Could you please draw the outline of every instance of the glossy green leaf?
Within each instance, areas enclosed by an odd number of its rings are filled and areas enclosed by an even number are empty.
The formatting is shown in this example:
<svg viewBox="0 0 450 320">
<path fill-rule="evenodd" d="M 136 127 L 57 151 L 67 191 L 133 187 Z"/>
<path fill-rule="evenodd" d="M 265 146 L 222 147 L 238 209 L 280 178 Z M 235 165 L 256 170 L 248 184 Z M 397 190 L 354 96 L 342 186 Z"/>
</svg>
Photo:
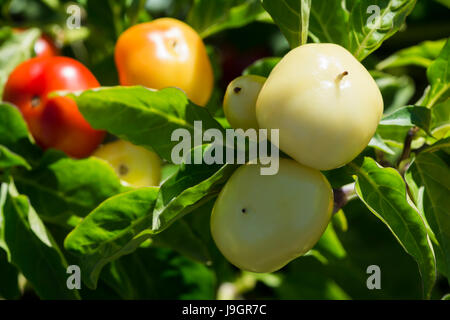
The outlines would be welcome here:
<svg viewBox="0 0 450 320">
<path fill-rule="evenodd" d="M 181 90 L 173 88 L 168 88 L 156 91 L 140 87 L 113 87 L 86 91 L 74 97 L 81 112 L 94 128 L 107 130 L 111 133 L 116 135 L 135 144 L 150 148 L 156 152 L 164 159 L 171 161 L 172 148 L 180 142 L 170 140 L 174 129 L 187 129 L 191 135 L 191 146 L 194 147 L 194 121 L 201 121 L 203 130 L 211 128 L 223 129 L 205 108 L 192 104 Z"/>
<path fill-rule="evenodd" d="M 343 259 L 335 260 L 328 259 L 328 264 L 324 266 L 323 274 L 327 274 L 353 299 L 374 300 L 421 299 L 423 294 L 421 277 L 415 261 L 402 247 L 392 234 L 385 224 L 369 211 L 362 201 L 357 200 L 348 202 L 345 208 L 348 223 L 348 230 L 344 233 L 335 228 L 340 241 L 347 252 L 347 256 Z M 371 273 L 367 273 L 367 268 L 372 265 L 380 266 L 381 276 L 381 290 L 369 290 L 366 283 Z"/>
<path fill-rule="evenodd" d="M 28 162 L 32 164 L 40 157 L 41 153 L 40 149 L 33 144 L 31 135 L 29 134 L 27 126 L 19 110 L 12 105 L 5 103 L 0 103 L 0 145 L 1 145 L 7 148 L 12 152 L 25 158 Z"/>
<path fill-rule="evenodd" d="M 446 43 L 440 53 L 437 59 L 431 64 L 427 70 L 427 76 L 430 84 L 430 88 L 423 102 L 422 101 L 423 105 L 429 108 L 433 107 L 434 105 L 447 99 L 450 97 L 450 39 L 447 39 Z"/>
<path fill-rule="evenodd" d="M 422 152 L 435 152 L 441 150 L 443 150 L 450 154 L 450 137 L 446 137 L 448 138 L 442 139 L 440 140 L 431 145 L 428 146 L 421 151 Z"/>
<path fill-rule="evenodd" d="M 10 74 L 15 68 L 18 65 L 24 61 L 32 57 L 34 53 L 34 45 L 40 34 L 39 30 L 34 28 L 23 32 L 17 33 L 10 32 L 9 37 L 0 42 L 0 98 L 3 94 L 4 87 Z"/>
<path fill-rule="evenodd" d="M 84 267 L 86 277 L 85 281 L 91 287 L 95 287 L 101 268 L 107 263 L 116 259 L 120 256 L 134 251 L 143 241 L 160 233 L 186 214 L 197 208 L 217 194 L 236 167 L 231 165 L 220 166 L 182 165 L 178 172 L 167 179 L 160 188 L 147 188 L 139 189 L 118 195 L 107 200 L 86 217 L 68 236 L 65 242 L 65 248 L 79 255 Z M 190 255 L 194 256 L 192 242 L 196 238 L 182 237 L 179 242 L 190 240 L 192 244 L 185 244 L 176 248 L 181 252 L 189 250 Z M 175 242 L 171 242 L 171 246 L 175 249 Z M 195 255 L 199 257 L 199 251 Z"/>
<path fill-rule="evenodd" d="M 352 178 L 353 170 L 349 165 L 346 165 L 339 168 L 331 170 L 325 171 L 323 173 L 333 188 L 337 189 L 354 181 Z"/>
<path fill-rule="evenodd" d="M 353 1 L 333 0 L 311 2 L 309 29 L 315 42 L 336 43 L 348 49 L 357 59 L 362 60 L 375 50 L 387 39 L 399 30 L 415 5 L 416 0 L 357 0 Z M 278 1 L 272 0 L 273 7 L 265 6 L 288 40 L 292 47 L 296 47 L 299 43 L 301 29 L 300 20 L 300 1 Z"/>
<path fill-rule="evenodd" d="M 430 110 L 424 107 L 410 106 L 399 108 L 393 112 L 384 116 L 381 120 L 377 129 L 377 133 L 389 147 L 391 150 L 395 151 L 392 158 L 396 158 L 396 153 L 395 149 L 401 149 L 410 129 L 415 126 L 416 126 L 422 129 L 431 136 L 430 128 L 431 126 L 431 114 Z"/>
<path fill-rule="evenodd" d="M 282 284 L 274 289 L 277 296 L 282 294 L 282 298 L 291 299 L 307 298 L 312 299 L 339 299 L 339 291 L 344 293 L 346 298 L 369 300 L 410 299 L 420 299 L 422 295 L 421 280 L 417 265 L 394 238 L 388 228 L 366 208 L 362 201 L 351 201 L 344 207 L 348 214 L 348 229 L 345 233 L 341 232 L 336 227 L 336 234 L 347 253 L 345 257 L 336 259 L 331 251 L 329 255 L 324 251 L 305 256 L 295 260 L 289 264 L 278 273 L 282 279 Z M 381 290 L 368 290 L 367 281 L 370 274 L 366 271 L 369 265 L 378 265 L 381 270 Z M 395 281 L 387 281 L 387 279 L 395 279 Z M 340 299 L 344 299 L 341 295 Z"/>
<path fill-rule="evenodd" d="M 359 198 L 363 201 L 373 214 L 379 218 L 389 229 L 408 254 L 409 253 L 416 261 L 422 277 L 424 296 L 429 298 L 435 281 L 436 273 L 436 265 L 435 258 L 428 235 L 426 225 L 421 215 L 408 203 L 405 183 L 399 173 L 395 170 L 391 168 L 381 168 L 372 158 L 365 158 L 362 166 L 352 165 L 356 171 L 357 178 L 355 187 Z"/>
<path fill-rule="evenodd" d="M 427 132 L 430 132 L 431 118 L 431 112 L 428 108 L 415 106 L 408 106 L 398 109 L 394 112 L 383 117 L 378 125 L 385 126 L 394 126 L 411 127 L 416 126 L 422 129 Z"/>
<path fill-rule="evenodd" d="M 0 144 L 10 148 L 22 140 L 29 140 L 30 138 L 28 131 L 27 126 L 20 112 L 17 108 L 10 104 L 4 103 L 0 103 Z"/>
<path fill-rule="evenodd" d="M 380 133 L 375 133 L 375 134 L 370 141 L 368 145 L 369 146 L 389 154 L 394 154 L 394 151 L 385 143 L 383 139 L 379 134 Z"/>
<path fill-rule="evenodd" d="M 339 239 L 335 231 L 333 224 L 330 223 L 324 233 L 315 246 L 312 250 L 316 250 L 326 257 L 331 257 L 334 259 L 341 259 L 345 257 L 347 253 L 345 249 Z"/>
<path fill-rule="evenodd" d="M 163 299 L 214 299 L 215 278 L 212 270 L 201 264 L 192 261 L 168 249 L 150 247 L 145 249 L 140 248 L 132 254 L 122 257 L 106 267 L 102 276 L 115 290 L 123 299 L 154 299 L 158 300 Z"/>
<path fill-rule="evenodd" d="M 344 46 L 347 41 L 348 33 L 348 27 L 349 13 L 345 6 L 345 1 L 339 0 L 317 1 L 313 0 L 312 2 L 310 20 L 310 30 L 320 42 L 329 43 L 336 43 Z"/>
<path fill-rule="evenodd" d="M 39 297 L 43 299 L 78 299 L 79 296 L 76 290 L 69 290 L 66 285 L 67 277 L 67 262 L 50 234 L 31 205 L 27 197 L 22 195 L 19 195 L 12 184 L 2 183 L 1 188 L 0 203 L 4 203 L 0 210 L 0 234 L 4 243 L 7 247 L 9 260 L 18 268 L 32 285 Z"/>
<path fill-rule="evenodd" d="M 307 42 L 311 4 L 311 0 L 262 0 L 262 4 L 265 9 L 271 16 L 274 21 L 278 26 L 290 44 L 291 48 L 294 48 Z"/>
<path fill-rule="evenodd" d="M 437 257 L 442 257 L 443 273 L 450 277 L 450 169 L 448 163 L 445 163 L 439 156 L 434 153 L 428 152 L 422 152 L 416 156 L 406 173 L 405 177 L 414 200 L 419 210 L 426 218 L 438 242 Z M 440 261 L 438 259 L 438 267 Z"/>
<path fill-rule="evenodd" d="M 446 39 L 442 39 L 444 40 L 426 41 L 422 42 L 417 45 L 400 50 L 377 64 L 376 69 L 381 70 L 391 68 L 409 66 L 418 66 L 428 68 L 431 64 L 438 56 L 440 52 L 444 46 Z"/>
<path fill-rule="evenodd" d="M 262 7 L 259 0 L 217 0 L 213 1 L 207 0 L 195 0 L 188 16 L 187 22 L 204 38 L 227 29 L 242 27 L 256 20 L 267 20 L 268 18 L 267 14 Z"/>
<path fill-rule="evenodd" d="M 445 137 L 449 134 L 450 130 L 450 99 L 448 99 L 443 102 L 435 105 L 431 110 L 431 131 L 433 136 L 437 139 L 441 139 Z"/>
<path fill-rule="evenodd" d="M 27 194 L 31 202 L 42 218 L 46 221 L 66 226 L 73 226 L 102 202 L 112 196 L 130 189 L 122 185 L 112 167 L 100 159 L 92 158 L 78 160 L 69 158 L 59 152 L 52 150 L 46 153 L 37 167 L 31 171 L 22 171 L 14 173 L 16 185 L 20 193 Z"/>
<path fill-rule="evenodd" d="M 383 140 L 391 150 L 392 150 L 396 153 L 395 149 L 400 148 L 401 149 L 408 132 L 411 127 L 405 126 L 395 126 L 379 125 L 376 132 Z"/>
<path fill-rule="evenodd" d="M 211 263 L 211 257 L 207 247 L 201 238 L 194 231 L 189 223 L 183 218 L 174 223 L 168 228 L 156 236 L 152 238 L 152 245 L 169 248 L 177 252 L 198 262 L 206 264 Z"/>
<path fill-rule="evenodd" d="M 154 223 L 153 228 L 158 229 L 160 225 L 164 225 L 170 221 L 175 217 L 179 217 L 193 210 L 218 194 L 223 186 L 238 166 L 228 164 L 222 165 L 197 165 L 182 165 L 177 173 L 169 178 L 161 187 L 154 214 Z"/>
<path fill-rule="evenodd" d="M 11 151 L 7 148 L 1 145 L 0 146 L 0 170 L 4 170 L 5 169 L 19 166 L 23 167 L 27 169 L 31 169 L 30 165 L 29 165 L 25 159 Z"/>
<path fill-rule="evenodd" d="M 79 257 L 80 267 L 83 271 L 82 275 L 85 282 L 90 288 L 95 288 L 97 283 L 98 277 L 103 266 L 121 256 L 133 252 L 144 241 L 149 238 L 148 234 L 139 234 L 152 224 L 152 214 L 156 201 L 159 189 L 154 187 L 148 187 L 134 190 L 114 196 L 105 201 L 85 218 L 66 238 L 64 244 L 65 248 L 75 254 Z"/>
<path fill-rule="evenodd" d="M 342 232 L 346 232 L 348 229 L 348 222 L 345 214 L 343 210 L 341 209 L 333 215 L 332 221 L 334 226 L 335 226 L 336 230 L 338 230 Z"/>
<path fill-rule="evenodd" d="M 406 17 L 410 14 L 416 3 L 416 0 L 359 0 L 353 6 L 350 15 L 348 34 L 349 39 L 346 46 L 358 60 L 362 60 L 379 47 L 385 40 L 389 38 L 401 28 L 405 21 Z"/>
</svg>

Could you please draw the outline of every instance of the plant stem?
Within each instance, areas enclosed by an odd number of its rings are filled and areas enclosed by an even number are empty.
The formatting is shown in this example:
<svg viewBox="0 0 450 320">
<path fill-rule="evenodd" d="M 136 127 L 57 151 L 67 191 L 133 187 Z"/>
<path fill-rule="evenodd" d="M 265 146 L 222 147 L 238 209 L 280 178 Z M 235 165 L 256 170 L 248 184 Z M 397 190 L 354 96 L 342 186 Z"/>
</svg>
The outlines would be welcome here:
<svg viewBox="0 0 450 320">
<path fill-rule="evenodd" d="M 355 198 L 356 198 L 355 185 L 355 183 L 350 183 L 338 189 L 333 189 L 334 200 L 334 204 L 333 213 L 334 214 L 340 210 L 343 207 L 351 200 Z"/>
<path fill-rule="evenodd" d="M 400 166 L 401 162 L 409 158 L 411 151 L 411 147 L 412 141 L 419 130 L 420 129 L 416 126 L 409 130 L 405 138 L 404 145 L 401 156 L 400 157 L 397 162 L 397 168 Z"/>
<path fill-rule="evenodd" d="M 301 45 L 303 45 L 307 43 L 307 42 L 309 27 L 310 10 L 311 6 L 311 0 L 301 0 L 301 12 L 300 16 L 301 20 L 301 37 L 300 41 Z"/>
</svg>

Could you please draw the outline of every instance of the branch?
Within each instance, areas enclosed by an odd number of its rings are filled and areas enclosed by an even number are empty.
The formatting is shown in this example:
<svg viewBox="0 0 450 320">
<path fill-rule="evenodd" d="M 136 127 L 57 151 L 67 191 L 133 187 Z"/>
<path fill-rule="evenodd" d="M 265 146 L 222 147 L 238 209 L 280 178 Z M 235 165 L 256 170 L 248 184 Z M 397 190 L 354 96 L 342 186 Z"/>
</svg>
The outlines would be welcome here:
<svg viewBox="0 0 450 320">
<path fill-rule="evenodd" d="M 345 206 L 348 202 L 356 197 L 355 187 L 355 183 L 351 183 L 349 184 L 344 186 L 338 189 L 333 189 L 334 201 L 334 203 L 333 214 L 337 213 L 341 208 Z"/>
<path fill-rule="evenodd" d="M 404 145 L 401 156 L 400 157 L 397 162 L 397 167 L 399 167 L 402 161 L 403 161 L 409 158 L 411 151 L 411 143 L 419 129 L 417 126 L 415 126 L 410 129 L 409 130 L 405 138 Z"/>
</svg>

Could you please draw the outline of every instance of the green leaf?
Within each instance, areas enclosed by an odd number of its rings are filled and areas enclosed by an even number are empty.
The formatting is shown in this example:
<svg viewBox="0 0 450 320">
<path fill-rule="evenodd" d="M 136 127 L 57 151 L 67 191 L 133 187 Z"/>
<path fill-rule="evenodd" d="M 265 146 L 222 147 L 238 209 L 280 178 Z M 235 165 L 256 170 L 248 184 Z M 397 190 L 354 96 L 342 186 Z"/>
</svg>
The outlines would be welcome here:
<svg viewBox="0 0 450 320">
<path fill-rule="evenodd" d="M 311 5 L 311 0 L 262 0 L 262 4 L 264 8 L 271 16 L 274 21 L 278 26 L 288 41 L 292 49 L 307 42 Z"/>
<path fill-rule="evenodd" d="M 351 298 L 347 292 L 336 282 L 334 278 L 327 273 L 327 268 L 326 264 L 318 259 L 313 255 L 298 258 L 286 266 L 281 285 L 273 289 L 279 299 L 294 300 L 301 299 L 312 300 L 346 300 Z"/>
<path fill-rule="evenodd" d="M 446 137 L 448 138 L 442 139 L 429 146 L 420 151 L 423 152 L 435 152 L 441 150 L 443 150 L 447 152 L 448 153 L 450 153 L 450 137 Z"/>
<path fill-rule="evenodd" d="M 171 227 L 160 233 L 152 239 L 152 245 L 169 248 L 177 252 L 198 262 L 206 264 L 211 263 L 211 257 L 205 244 L 195 232 L 187 221 L 183 217 L 171 225 Z"/>
<path fill-rule="evenodd" d="M 214 269 L 217 279 L 217 283 L 230 282 L 234 280 L 236 275 L 235 270 L 218 249 L 212 237 L 210 227 L 210 217 L 217 197 L 214 197 L 191 213 L 185 216 L 182 220 L 186 221 L 193 233 L 197 235 L 201 240 L 203 244 L 207 247 L 208 253 L 210 260 L 207 265 Z M 171 230 L 169 229 L 159 235 L 163 236 L 165 232 Z"/>
<path fill-rule="evenodd" d="M 256 61 L 245 69 L 243 72 L 243 75 L 249 75 L 247 74 L 257 75 L 265 77 L 268 77 L 270 73 L 272 70 L 281 59 L 282 58 L 276 57 L 266 57 L 268 58 L 263 58 Z"/>
<path fill-rule="evenodd" d="M 26 31 L 15 33 L 11 32 L 9 37 L 5 39 L 0 45 L 0 97 L 3 96 L 4 87 L 10 74 L 15 68 L 18 65 L 24 61 L 32 57 L 34 53 L 34 45 L 40 34 L 40 30 L 32 28 Z"/>
<path fill-rule="evenodd" d="M 350 164 L 356 171 L 357 176 L 355 189 L 360 199 L 364 202 L 371 212 L 381 220 L 389 229 L 408 254 L 409 253 L 416 261 L 422 277 L 424 296 L 429 298 L 435 281 L 436 273 L 435 257 L 428 236 L 426 225 L 421 215 L 408 203 L 405 184 L 402 178 L 398 172 L 391 168 L 381 168 L 373 159 L 366 157 L 361 167 L 354 164 Z"/>
<path fill-rule="evenodd" d="M 445 137 L 450 131 L 450 99 L 448 99 L 443 102 L 435 105 L 431 110 L 431 131 L 433 136 L 437 139 L 441 139 Z"/>
<path fill-rule="evenodd" d="M 383 139 L 379 134 L 380 133 L 375 133 L 375 134 L 370 141 L 368 145 L 369 146 L 384 152 L 388 154 L 394 154 L 394 151 L 385 143 Z"/>
<path fill-rule="evenodd" d="M 348 37 L 349 39 L 347 47 L 357 59 L 361 61 L 380 46 L 382 42 L 389 38 L 401 28 L 405 21 L 406 17 L 410 14 L 416 3 L 416 0 L 360 0 L 355 3 L 351 11 L 349 23 Z"/>
<path fill-rule="evenodd" d="M 171 161 L 172 148 L 180 142 L 171 140 L 171 135 L 175 129 L 183 128 L 188 130 L 191 135 L 191 146 L 194 147 L 194 121 L 202 121 L 203 131 L 212 128 L 223 129 L 220 125 L 209 113 L 206 109 L 195 105 L 188 100 L 186 96 L 180 89 L 168 88 L 156 91 L 140 87 L 113 87 L 86 91 L 74 97 L 81 112 L 91 125 L 98 129 L 103 129 L 135 144 L 150 148 L 156 152 L 164 159 Z"/>
<path fill-rule="evenodd" d="M 27 125 L 24 120 L 19 110 L 15 107 L 9 104 L 4 103 L 0 103 L 0 144 L 7 148 L 12 152 L 23 157 L 31 163 L 37 159 L 41 154 L 40 149 L 32 143 L 32 138 L 28 131 Z"/>
<path fill-rule="evenodd" d="M 350 297 L 343 287 L 336 283 L 336 277 L 330 274 L 329 269 L 333 268 L 334 263 L 341 263 L 340 261 L 347 258 L 347 253 L 343 246 L 334 229 L 333 224 L 330 223 L 317 244 L 304 256 L 290 263 L 285 269 L 282 285 L 275 289 L 282 299 L 349 299 Z"/>
<path fill-rule="evenodd" d="M 4 42 L 7 39 L 11 36 L 13 32 L 12 28 L 8 27 L 3 27 L 1 28 L 0 29 L 0 43 Z"/>
<path fill-rule="evenodd" d="M 348 229 L 348 224 L 346 216 L 343 210 L 341 208 L 339 211 L 334 214 L 332 220 L 333 224 L 336 228 L 338 230 L 342 232 L 346 232 Z"/>
<path fill-rule="evenodd" d="M 412 106 L 408 106 L 398 109 L 394 112 L 383 117 L 378 125 L 385 126 L 395 126 L 410 127 L 417 126 L 422 129 L 426 132 L 430 132 L 431 118 L 431 113 L 430 109 L 424 107 Z"/>
<path fill-rule="evenodd" d="M 193 5 L 189 13 L 187 21 L 200 35 L 203 38 L 207 37 L 224 30 L 232 28 L 237 28 L 242 27 L 256 20 L 267 20 L 267 14 L 262 7 L 259 0 L 217 0 L 213 1 L 207 0 L 195 0 Z"/>
<path fill-rule="evenodd" d="M 309 28 L 312 38 L 317 42 L 335 43 L 346 47 L 357 59 L 362 60 L 379 47 L 385 40 L 389 38 L 401 28 L 406 18 L 415 6 L 416 0 L 363 0 L 353 1 L 351 6 L 340 0 L 319 1 L 273 0 L 262 0 L 264 8 L 268 11 L 287 39 L 292 48 L 306 42 L 304 33 L 308 31 L 308 23 L 304 18 L 309 15 L 310 10 Z M 305 3 L 303 12 L 301 3 Z"/>
<path fill-rule="evenodd" d="M 228 179 L 237 168 L 237 165 L 225 164 L 227 165 L 181 165 L 178 171 L 163 183 L 160 189 L 156 206 L 154 213 L 153 227 L 170 223 L 170 220 L 184 215 L 195 210 L 194 214 L 196 214 L 196 209 L 201 207 L 212 199 L 216 197 Z M 204 245 L 204 241 L 197 236 L 186 219 L 181 219 L 165 232 L 159 234 L 154 240 L 155 244 L 161 243 L 198 261 L 206 263 L 210 263 L 212 258 L 209 251 Z"/>
<path fill-rule="evenodd" d="M 341 259 L 346 257 L 347 253 L 339 239 L 332 224 L 330 223 L 322 236 L 314 247 L 313 250 L 320 252 L 324 256 L 328 258 L 337 259 Z"/>
<path fill-rule="evenodd" d="M 439 156 L 434 153 L 428 152 L 423 152 L 417 155 L 405 174 L 405 178 L 409 187 L 414 200 L 419 210 L 426 218 L 438 242 L 438 250 L 437 257 L 443 258 L 443 273 L 450 277 L 450 171 L 449 167 Z"/>
<path fill-rule="evenodd" d="M 406 75 L 396 76 L 382 72 L 378 71 L 371 71 L 370 73 L 375 80 L 382 94 L 384 103 L 384 112 L 387 113 L 394 112 L 397 108 L 403 107 L 409 103 L 415 92 L 415 86 L 414 82 L 410 77 Z"/>
<path fill-rule="evenodd" d="M 430 128 L 431 124 L 431 114 L 430 110 L 424 107 L 412 106 L 405 106 L 407 107 L 400 108 L 391 113 L 384 116 L 381 120 L 377 129 L 377 134 L 387 143 L 391 150 L 395 150 L 397 148 L 401 149 L 409 130 L 413 127 L 416 126 L 422 129 L 431 136 Z"/>
<path fill-rule="evenodd" d="M 27 126 L 20 112 L 17 108 L 10 104 L 4 103 L 0 103 L 0 144 L 10 148 L 22 140 L 29 140 L 30 138 L 28 131 Z"/>
<path fill-rule="evenodd" d="M 347 165 L 341 167 L 336 169 L 325 171 L 323 173 L 331 184 L 332 188 L 337 189 L 343 187 L 343 186 L 354 182 L 352 175 L 354 173 L 352 168 L 347 164 Z M 355 163 L 358 160 L 354 160 Z M 359 159 L 360 155 L 359 157 L 356 159 Z"/>
<path fill-rule="evenodd" d="M 444 6 L 445 6 L 450 9 L 450 0 L 436 0 L 434 1 L 438 2 Z"/>
<path fill-rule="evenodd" d="M 41 0 L 41 2 L 48 6 L 50 8 L 54 10 L 57 10 L 60 5 L 60 4 L 59 0 Z"/>
<path fill-rule="evenodd" d="M 410 66 L 417 66 L 421 67 L 428 68 L 431 64 L 438 56 L 444 46 L 446 39 L 439 40 L 431 41 L 426 41 L 422 42 L 417 45 L 407 48 L 400 50 L 377 64 L 376 68 L 379 70 L 382 70 L 390 68 Z"/>
<path fill-rule="evenodd" d="M 104 161 L 96 158 L 77 160 L 69 158 L 61 153 L 54 150 L 49 150 L 45 154 L 40 163 L 34 170 L 16 172 L 14 176 L 17 188 L 22 193 L 27 195 L 33 205 L 45 221 L 59 224 L 68 227 L 76 225 L 80 220 L 106 199 L 130 189 L 122 185 L 113 168 Z"/>
<path fill-rule="evenodd" d="M 450 0 L 434 0 L 437 2 L 445 6 L 450 9 Z"/>
<path fill-rule="evenodd" d="M 31 169 L 30 165 L 29 165 L 25 159 L 11 151 L 7 148 L 1 145 L 0 146 L 0 170 L 2 170 L 18 166 L 21 166 L 27 169 Z"/>
<path fill-rule="evenodd" d="M 376 132 L 393 152 L 397 154 L 396 149 L 402 149 L 404 142 L 410 128 L 406 126 L 395 126 L 379 125 Z M 390 154 L 392 153 L 387 153 Z"/>
<path fill-rule="evenodd" d="M 450 96 L 450 39 L 447 39 L 445 45 L 439 55 L 437 59 L 429 66 L 427 70 L 427 74 L 428 80 L 430 84 L 430 89 L 427 94 L 423 102 L 422 101 L 423 105 L 429 108 L 433 107 L 436 104 L 449 98 Z"/>
<path fill-rule="evenodd" d="M 339 44 L 345 46 L 348 35 L 348 27 L 349 13 L 345 7 L 345 1 L 339 0 L 318 1 L 314 0 L 312 3 L 310 19 L 310 30 L 320 42 Z"/>
<path fill-rule="evenodd" d="M 11 264 L 8 261 L 6 253 L 4 250 L 0 249 L 0 298 L 12 300 L 10 299 L 18 299 L 21 294 L 18 281 L 18 270 Z"/>
<path fill-rule="evenodd" d="M 124 299 L 214 299 L 215 278 L 213 272 L 208 268 L 201 264 L 192 261 L 168 249 L 150 247 L 145 249 L 140 248 L 132 254 L 123 257 L 107 266 L 102 276 L 115 290 Z"/>
<path fill-rule="evenodd" d="M 170 222 L 173 218 L 181 216 L 195 209 L 219 193 L 222 187 L 238 166 L 229 164 L 221 165 L 194 165 L 182 165 L 177 173 L 170 177 L 161 187 L 154 214 L 153 229 L 157 230 L 162 226 Z"/>
<path fill-rule="evenodd" d="M 27 196 L 19 195 L 12 184 L 2 183 L 0 190 L 1 192 L 0 197 L 3 204 L 0 208 L 0 234 L 4 243 L 7 247 L 9 260 L 14 264 L 32 285 L 39 297 L 43 299 L 79 299 L 78 291 L 70 290 L 66 286 L 67 276 L 66 272 L 67 266 L 67 262 L 50 234 L 29 202 Z"/>
<path fill-rule="evenodd" d="M 353 299 L 371 300 L 410 299 L 422 299 L 421 277 L 415 261 L 404 250 L 383 222 L 369 211 L 362 201 L 356 200 L 348 202 L 344 208 L 347 214 L 348 224 L 348 230 L 344 233 L 336 231 L 340 241 L 347 252 L 347 256 L 343 259 L 335 260 L 328 259 L 328 263 L 323 273 L 328 275 Z M 367 281 L 370 275 L 367 271 L 369 265 L 378 265 L 381 270 L 381 290 L 368 290 Z M 300 286 L 297 291 L 302 291 Z M 388 282 L 387 279 L 394 279 Z"/>
<path fill-rule="evenodd" d="M 149 238 L 148 234 L 139 234 L 152 224 L 152 214 L 156 201 L 159 189 L 154 187 L 148 187 L 134 190 L 111 197 L 101 204 L 82 221 L 66 238 L 64 244 L 65 248 L 78 256 L 83 278 L 87 286 L 91 288 L 95 288 L 97 283 L 98 277 L 103 266 L 121 256 L 133 252 L 141 243 Z"/>
<path fill-rule="evenodd" d="M 200 206 L 219 193 L 223 185 L 237 167 L 232 165 L 216 166 L 192 165 L 182 165 L 177 173 L 168 178 L 160 188 L 147 188 L 139 189 L 118 195 L 108 199 L 86 217 L 67 237 L 65 243 L 66 248 L 80 257 L 84 272 L 86 284 L 90 287 L 95 287 L 101 269 L 105 264 L 133 251 L 144 241 L 159 234 L 185 215 Z M 199 257 L 200 252 L 192 253 L 193 247 L 192 242 L 181 247 L 179 243 L 175 250 Z M 184 236 L 182 241 L 198 241 L 194 237 Z M 171 241 L 171 246 L 175 249 L 176 242 Z M 161 241 L 167 240 L 166 236 L 162 236 Z"/>
</svg>

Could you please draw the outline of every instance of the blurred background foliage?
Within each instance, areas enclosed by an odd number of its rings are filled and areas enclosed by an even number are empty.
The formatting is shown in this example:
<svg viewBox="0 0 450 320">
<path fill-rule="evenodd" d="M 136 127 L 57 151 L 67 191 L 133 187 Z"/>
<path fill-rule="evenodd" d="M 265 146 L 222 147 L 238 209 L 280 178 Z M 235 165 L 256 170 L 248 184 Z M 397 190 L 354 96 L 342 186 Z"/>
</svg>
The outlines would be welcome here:
<svg viewBox="0 0 450 320">
<path fill-rule="evenodd" d="M 189 299 L 238 298 L 265 299 L 418 299 L 422 297 L 420 276 L 415 262 L 401 247 L 386 227 L 359 201 L 351 201 L 343 209 L 346 215 L 336 215 L 326 234 L 318 244 L 321 249 L 294 261 L 277 273 L 264 275 L 239 271 L 226 262 L 214 246 L 209 234 L 199 235 L 214 249 L 216 262 L 213 269 L 191 260 L 169 249 L 156 246 L 143 247 L 131 255 L 123 257 L 106 268 L 97 291 L 82 290 L 82 297 L 99 299 L 116 298 L 119 291 L 121 298 L 185 298 Z M 281 56 L 289 50 L 288 43 L 279 30 L 264 13 L 257 0 L 251 8 L 257 17 L 255 22 L 211 34 L 218 25 L 208 25 L 208 17 L 216 19 L 225 13 L 221 10 L 207 14 L 196 12 L 193 3 L 199 4 L 203 0 L 82 0 L 76 1 L 54 0 L 0 0 L 0 27 L 5 26 L 25 28 L 35 27 L 53 38 L 62 49 L 63 54 L 78 59 L 92 70 L 103 86 L 119 84 L 113 56 L 115 42 L 121 33 L 134 24 L 165 16 L 171 16 L 188 22 L 203 35 L 214 65 L 217 83 L 214 95 L 208 107 L 213 112 L 221 112 L 221 103 L 226 85 L 256 60 L 264 57 Z M 372 73 L 383 92 L 386 105 L 393 108 L 413 103 L 419 99 L 427 85 L 426 69 L 420 66 L 401 66 L 389 68 L 389 74 L 377 64 L 401 49 L 416 45 L 423 41 L 444 39 L 450 35 L 449 0 L 419 0 L 403 29 L 388 40 L 373 54 L 362 62 Z M 366 284 L 366 267 L 375 264 L 382 269 L 382 290 L 368 290 Z M 82 6 L 81 28 L 72 30 L 66 27 L 67 7 L 74 3 Z M 200 230 L 210 230 L 207 226 L 211 203 L 185 218 Z M 446 279 L 438 279 L 432 298 L 439 299 L 450 290 Z M 119 273 L 127 275 L 129 283 L 135 284 L 132 289 L 120 281 Z M 7 265 L 3 266 L 0 258 L 0 270 L 14 274 L 15 270 L 9 270 Z M 22 287 L 26 293 L 24 298 L 35 298 L 33 292 Z M 230 7 L 240 1 L 229 0 Z M 58 240 L 58 230 L 52 230 Z"/>
</svg>

